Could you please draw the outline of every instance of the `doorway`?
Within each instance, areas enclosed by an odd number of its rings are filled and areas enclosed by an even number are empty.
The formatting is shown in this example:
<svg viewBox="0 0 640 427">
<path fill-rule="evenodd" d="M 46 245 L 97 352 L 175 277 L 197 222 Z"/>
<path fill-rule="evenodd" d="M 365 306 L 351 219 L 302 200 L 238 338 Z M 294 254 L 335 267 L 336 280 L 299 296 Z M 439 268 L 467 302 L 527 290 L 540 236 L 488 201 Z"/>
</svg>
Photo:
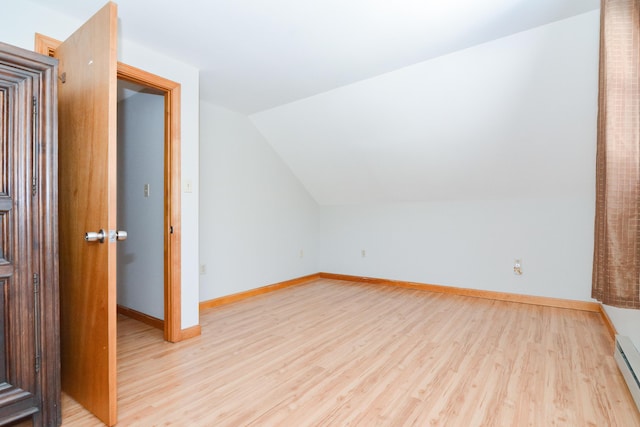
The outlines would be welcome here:
<svg viewBox="0 0 640 427">
<path fill-rule="evenodd" d="M 154 88 L 149 88 L 124 80 L 118 80 L 117 136 L 117 215 L 119 228 L 128 231 L 127 239 L 119 243 L 117 254 L 117 304 L 119 313 L 159 329 L 164 330 L 164 302 L 163 217 L 164 195 L 163 187 L 164 177 L 164 93 Z"/>
<path fill-rule="evenodd" d="M 162 326 L 165 341 L 178 342 L 190 337 L 190 334 L 183 334 L 181 328 L 181 243 L 180 186 L 180 84 L 129 65 L 118 62 L 117 67 L 117 76 L 118 82 L 127 82 L 149 91 L 160 94 L 164 97 L 164 145 L 163 220 L 163 251 L 164 324 Z M 35 39 L 35 51 L 39 53 L 54 57 L 55 49 L 62 44 L 59 40 L 37 33 Z"/>
</svg>

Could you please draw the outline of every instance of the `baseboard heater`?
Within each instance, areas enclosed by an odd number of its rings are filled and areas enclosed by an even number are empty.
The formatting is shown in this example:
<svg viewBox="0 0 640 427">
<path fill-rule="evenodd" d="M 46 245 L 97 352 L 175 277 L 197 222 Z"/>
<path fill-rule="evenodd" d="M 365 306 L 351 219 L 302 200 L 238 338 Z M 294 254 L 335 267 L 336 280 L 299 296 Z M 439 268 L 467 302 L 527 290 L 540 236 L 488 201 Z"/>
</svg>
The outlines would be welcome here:
<svg viewBox="0 0 640 427">
<path fill-rule="evenodd" d="M 640 382 L 639 378 L 640 374 L 640 354 L 630 339 L 625 336 L 616 335 L 614 357 L 623 376 L 628 386 L 632 396 L 639 410 L 640 410 Z"/>
</svg>

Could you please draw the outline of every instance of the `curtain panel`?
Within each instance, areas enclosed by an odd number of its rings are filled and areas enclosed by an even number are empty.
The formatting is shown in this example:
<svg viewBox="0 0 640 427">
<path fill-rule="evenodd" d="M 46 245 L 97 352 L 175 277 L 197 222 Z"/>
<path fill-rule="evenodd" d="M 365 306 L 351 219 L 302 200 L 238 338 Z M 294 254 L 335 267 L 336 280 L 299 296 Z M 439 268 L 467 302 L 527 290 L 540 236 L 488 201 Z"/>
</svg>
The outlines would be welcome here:
<svg viewBox="0 0 640 427">
<path fill-rule="evenodd" d="M 601 0 L 600 50 L 596 174 L 596 209 L 592 297 L 608 305 L 625 308 L 640 308 L 640 75 L 640 0 Z"/>
</svg>

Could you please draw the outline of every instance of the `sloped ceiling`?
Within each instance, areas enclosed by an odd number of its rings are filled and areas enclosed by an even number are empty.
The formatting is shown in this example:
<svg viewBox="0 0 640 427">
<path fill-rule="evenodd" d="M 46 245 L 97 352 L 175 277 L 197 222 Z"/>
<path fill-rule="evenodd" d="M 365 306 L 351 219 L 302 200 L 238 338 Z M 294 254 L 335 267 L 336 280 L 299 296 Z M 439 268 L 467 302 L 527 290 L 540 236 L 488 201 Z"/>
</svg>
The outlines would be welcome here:
<svg viewBox="0 0 640 427">
<path fill-rule="evenodd" d="M 118 0 L 119 32 L 124 37 L 198 67 L 201 71 L 201 97 L 213 103 L 246 114 L 258 112 L 474 45 L 598 8 L 599 0 L 183 0 Z M 106 0 L 31 0 L 84 21 L 105 4 Z"/>
<path fill-rule="evenodd" d="M 570 194 L 591 178 L 589 166 L 591 151 L 577 150 L 579 144 L 592 140 L 595 127 L 595 70 L 597 66 L 597 0 L 184 0 L 119 0 L 120 36 L 199 67 L 202 99 L 248 116 L 320 205 L 367 203 Z M 105 0 L 31 0 L 84 20 L 102 6 Z"/>
<path fill-rule="evenodd" d="M 599 13 L 591 12 L 440 57 L 269 110 L 252 115 L 253 122 L 300 179 L 319 204 L 332 205 L 474 199 L 586 196 L 593 188 L 596 118 Z"/>
</svg>

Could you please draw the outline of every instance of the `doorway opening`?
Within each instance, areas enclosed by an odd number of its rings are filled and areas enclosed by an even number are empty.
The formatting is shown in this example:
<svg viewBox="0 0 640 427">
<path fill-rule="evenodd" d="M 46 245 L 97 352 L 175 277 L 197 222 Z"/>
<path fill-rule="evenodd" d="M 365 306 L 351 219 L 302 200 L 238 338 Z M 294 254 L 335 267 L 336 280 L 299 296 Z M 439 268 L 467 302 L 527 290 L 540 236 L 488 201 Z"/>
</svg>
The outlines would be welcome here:
<svg viewBox="0 0 640 427">
<path fill-rule="evenodd" d="M 160 174 L 163 178 L 163 184 L 156 190 L 162 192 L 163 217 L 161 221 L 163 229 L 163 256 L 164 320 L 163 328 L 165 340 L 175 342 L 183 339 L 181 331 L 180 282 L 180 166 L 180 117 L 179 113 L 180 101 L 180 88 L 179 84 L 125 64 L 118 63 L 117 81 L 123 85 L 130 85 L 153 97 L 159 95 L 164 98 L 163 107 L 164 114 L 163 133 L 164 142 L 162 146 L 164 162 L 163 170 Z M 150 185 L 142 188 L 142 194 L 151 197 L 153 190 Z"/>
<path fill-rule="evenodd" d="M 164 139 L 163 150 L 164 156 L 163 191 L 163 261 L 164 317 L 162 327 L 165 341 L 177 342 L 190 337 L 189 333 L 183 334 L 181 328 L 181 247 L 180 184 L 180 84 L 158 76 L 140 69 L 118 62 L 117 67 L 117 79 L 121 82 L 126 82 L 148 91 L 164 96 Z M 61 45 L 61 41 L 36 33 L 35 42 L 35 51 L 39 53 L 54 57 L 55 49 Z"/>
<path fill-rule="evenodd" d="M 164 277 L 163 242 L 164 166 L 164 93 L 124 80 L 118 80 L 117 113 L 117 208 L 118 228 L 128 232 L 128 238 L 118 244 L 117 257 L 117 309 L 119 313 L 159 329 L 164 330 Z"/>
</svg>

